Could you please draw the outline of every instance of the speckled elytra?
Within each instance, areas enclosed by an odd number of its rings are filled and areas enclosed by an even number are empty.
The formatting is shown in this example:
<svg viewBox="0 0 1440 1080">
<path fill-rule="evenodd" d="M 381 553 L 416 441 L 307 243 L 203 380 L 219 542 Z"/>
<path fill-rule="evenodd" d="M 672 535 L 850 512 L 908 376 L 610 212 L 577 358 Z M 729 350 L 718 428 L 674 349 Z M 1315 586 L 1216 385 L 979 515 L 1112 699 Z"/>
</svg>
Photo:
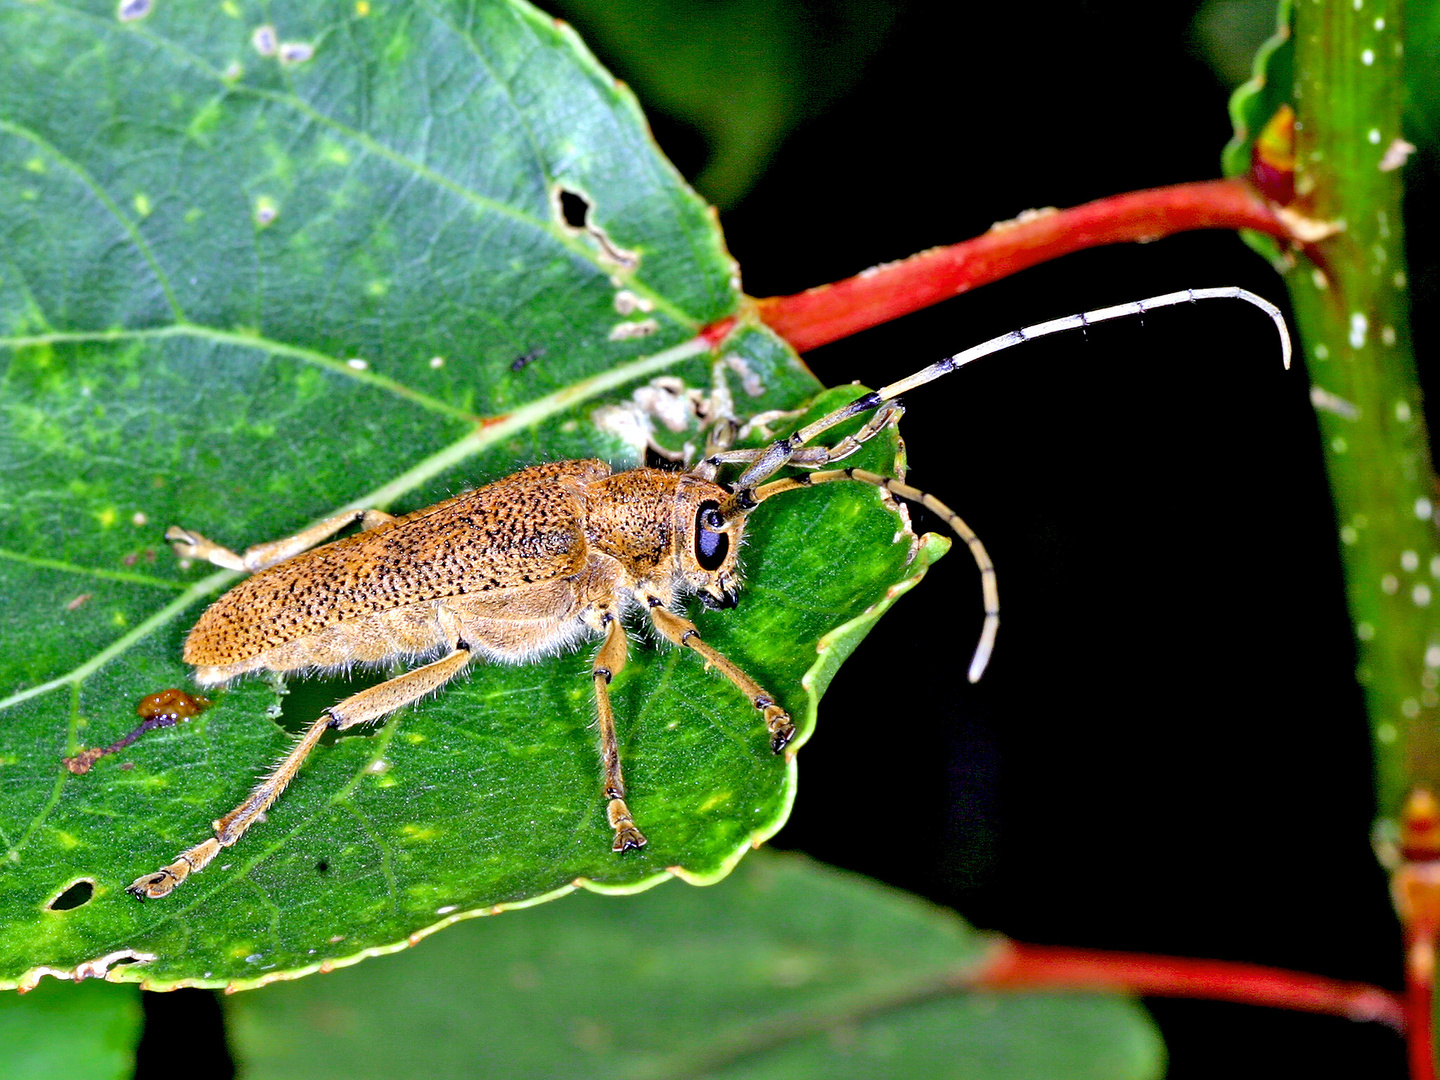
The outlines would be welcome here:
<svg viewBox="0 0 1440 1080">
<path fill-rule="evenodd" d="M 761 449 L 729 449 L 733 424 L 717 424 L 701 461 L 686 472 L 639 468 L 617 473 L 598 459 L 542 464 L 399 518 L 374 509 L 339 513 L 292 536 L 235 553 L 179 526 L 165 533 L 179 555 L 254 574 L 207 608 L 185 642 L 184 657 L 200 687 L 219 686 L 247 673 L 332 669 L 442 652 L 440 658 L 347 698 L 321 713 L 282 762 L 260 781 L 240 805 L 214 823 L 215 834 L 127 888 L 139 899 L 163 897 L 239 839 L 276 800 L 325 732 L 372 723 L 448 683 L 476 656 L 502 663 L 532 663 L 583 637 L 602 639 L 591 667 L 607 813 L 616 853 L 646 844 L 627 804 L 608 683 L 625 664 L 629 645 L 621 616 L 638 607 L 664 639 L 697 653 L 750 701 L 765 722 L 772 752 L 781 753 L 796 732 L 789 715 L 773 695 L 700 638 L 697 628 L 674 609 L 691 594 L 713 609 L 733 607 L 740 580 L 737 556 L 749 514 L 766 499 L 787 491 L 839 480 L 862 481 L 938 514 L 970 548 L 981 574 L 986 618 L 968 678 L 978 680 L 994 645 L 999 613 L 995 571 L 980 541 L 963 521 L 935 498 L 889 477 L 854 468 L 826 469 L 899 420 L 897 397 L 979 358 L 1027 340 L 1183 302 L 1216 298 L 1245 300 L 1268 313 L 1280 331 L 1287 367 L 1291 348 L 1281 313 L 1266 301 L 1238 287 L 1184 291 L 1055 320 L 997 337 L 872 392 Z M 828 447 L 808 445 L 822 433 L 865 413 L 874 413 L 860 430 Z M 363 531 L 331 543 L 322 542 L 358 520 Z M 745 466 L 737 480 L 717 482 L 725 466 Z M 772 481 L 787 466 L 807 471 Z"/>
</svg>

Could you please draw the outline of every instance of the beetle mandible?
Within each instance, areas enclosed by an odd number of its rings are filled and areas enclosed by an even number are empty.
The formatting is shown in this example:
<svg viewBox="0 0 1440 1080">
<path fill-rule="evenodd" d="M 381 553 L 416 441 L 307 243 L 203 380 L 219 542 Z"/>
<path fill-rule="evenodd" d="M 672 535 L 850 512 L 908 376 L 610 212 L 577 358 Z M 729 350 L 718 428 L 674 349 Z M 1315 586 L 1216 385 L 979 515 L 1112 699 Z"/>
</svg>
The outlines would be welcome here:
<svg viewBox="0 0 1440 1080">
<path fill-rule="evenodd" d="M 178 526 L 165 533 L 180 555 L 252 574 L 209 606 L 185 640 L 184 655 L 201 687 L 219 686 L 249 673 L 329 669 L 444 653 L 439 658 L 346 698 L 322 712 L 287 755 L 234 810 L 213 823 L 215 834 L 127 887 L 139 899 L 163 897 L 239 839 L 277 799 L 326 731 L 371 723 L 444 686 L 477 657 L 504 663 L 529 663 L 586 637 L 602 639 L 591 666 L 607 814 L 618 853 L 647 843 L 627 804 L 609 684 L 626 662 L 629 644 L 622 617 L 637 607 L 666 640 L 697 653 L 750 701 L 765 723 L 772 752 L 782 753 L 796 729 L 776 697 L 703 640 L 676 608 L 691 594 L 711 608 L 733 607 L 741 580 L 737 557 L 749 513 L 771 496 L 820 483 L 857 480 L 923 506 L 940 516 L 969 547 L 981 573 L 986 621 L 968 675 L 975 682 L 988 662 L 999 624 L 995 570 L 976 535 L 940 501 L 893 478 L 853 468 L 828 469 L 899 419 L 897 397 L 987 355 L 1034 338 L 1201 299 L 1240 299 L 1267 312 L 1279 330 L 1285 364 L 1291 359 L 1288 331 L 1279 309 L 1243 288 L 1188 290 L 1062 318 L 1001 335 L 872 392 L 759 450 L 710 446 L 701 461 L 685 473 L 644 467 L 616 473 L 598 459 L 540 464 L 402 517 L 367 508 L 334 515 L 294 535 L 236 553 Z M 872 412 L 860 430 L 828 446 L 810 444 L 838 424 Z M 325 540 L 357 521 L 363 531 L 328 544 Z M 717 482 L 725 466 L 745 467 L 733 482 Z M 806 471 L 773 480 L 787 466 Z"/>
</svg>

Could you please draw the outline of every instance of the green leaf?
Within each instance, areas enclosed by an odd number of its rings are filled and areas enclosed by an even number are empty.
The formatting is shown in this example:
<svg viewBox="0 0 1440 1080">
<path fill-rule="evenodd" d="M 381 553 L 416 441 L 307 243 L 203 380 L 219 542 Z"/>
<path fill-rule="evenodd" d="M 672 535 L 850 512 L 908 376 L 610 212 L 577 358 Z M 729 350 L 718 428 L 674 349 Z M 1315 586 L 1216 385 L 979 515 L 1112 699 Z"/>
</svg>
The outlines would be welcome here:
<svg viewBox="0 0 1440 1080">
<path fill-rule="evenodd" d="M 1276 5 L 1276 31 L 1255 53 L 1252 77 L 1236 88 L 1230 97 L 1229 109 L 1233 130 L 1232 136 L 1222 152 L 1222 170 L 1227 177 L 1246 176 L 1251 171 L 1254 146 L 1267 125 L 1282 107 L 1294 105 L 1294 44 L 1291 30 L 1292 0 L 1280 0 Z M 1273 237 L 1251 230 L 1242 230 L 1241 235 L 1246 244 L 1282 271 L 1286 265 L 1285 254 Z"/>
<path fill-rule="evenodd" d="M 1294 104 L 1293 83 L 1294 46 L 1291 37 L 1291 0 L 1277 0 L 1274 31 L 1254 55 L 1251 77 L 1235 89 L 1228 104 L 1234 133 L 1222 152 L 1223 173 L 1230 177 L 1247 175 L 1251 165 L 1251 151 L 1256 138 L 1281 106 Z"/>
<path fill-rule="evenodd" d="M 191 683 L 179 655 L 188 626 L 236 575 L 177 563 L 159 534 L 178 523 L 236 549 L 281 536 L 350 504 L 411 510 L 539 460 L 600 456 L 621 467 L 637 460 L 635 385 L 661 372 L 683 391 L 731 396 L 745 415 L 804 404 L 819 385 L 786 347 L 761 327 L 743 327 L 714 359 L 699 330 L 741 308 L 733 268 L 709 212 L 653 148 L 636 105 L 565 28 L 518 2 L 212 6 L 184 6 L 75 8 L 0 3 L 0 395 L 0 846 L 0 985 L 32 984 L 42 969 L 101 971 L 150 986 L 250 986 L 396 948 L 448 920 L 586 887 L 628 892 L 676 875 L 711 882 L 783 823 L 794 795 L 794 761 L 772 755 L 753 707 L 694 657 L 638 639 L 613 689 L 631 805 L 651 844 L 618 857 L 609 851 L 585 654 L 514 668 L 485 667 L 367 735 L 323 743 L 262 825 L 169 897 L 141 906 L 121 890 L 203 838 L 317 713 L 366 680 L 292 684 L 288 696 L 258 678 L 214 694 L 214 707 L 71 776 L 60 759 L 127 734 L 142 696 Z M 777 695 L 808 739 L 829 673 L 883 610 L 947 544 L 938 538 L 917 545 L 874 489 L 836 483 L 769 502 L 752 520 L 739 611 L 695 614 L 703 635 Z M 902 464 L 890 432 L 852 461 L 884 472 Z M 89 903 L 56 912 L 52 900 L 78 880 L 94 886 Z M 567 224 L 561 191 L 584 194 L 586 227 Z"/>
<path fill-rule="evenodd" d="M 0 994 L 0 1074 L 10 1080 L 52 1080 L 59 1076 L 72 1080 L 125 1080 L 133 1075 L 142 1019 L 140 993 L 135 987 L 115 987 L 92 982 L 76 986 L 47 982 L 27 995 Z"/>
<path fill-rule="evenodd" d="M 423 1059 L 427 1075 L 507 1077 L 829 1077 L 1106 1078 L 1159 1077 L 1165 1056 L 1158 1035 L 1135 1002 L 1111 995 L 994 993 L 965 990 L 966 983 L 1000 940 L 914 898 L 797 858 L 756 855 L 725 884 L 706 890 L 660 890 L 618 903 L 585 896 L 559 907 L 470 923 L 393 961 L 239 996 L 227 1001 L 234 1050 L 248 1078 L 284 1077 L 302 1080 L 407 1075 Z"/>
</svg>

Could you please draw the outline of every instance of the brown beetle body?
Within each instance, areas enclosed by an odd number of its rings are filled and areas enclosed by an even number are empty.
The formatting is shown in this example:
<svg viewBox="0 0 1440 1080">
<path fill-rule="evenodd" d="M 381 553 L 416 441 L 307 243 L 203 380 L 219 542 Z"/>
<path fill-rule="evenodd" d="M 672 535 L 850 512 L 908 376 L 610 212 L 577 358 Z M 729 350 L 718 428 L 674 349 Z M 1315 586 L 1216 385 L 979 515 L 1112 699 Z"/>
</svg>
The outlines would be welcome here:
<svg viewBox="0 0 1440 1080">
<path fill-rule="evenodd" d="M 307 671 L 431 654 L 447 644 L 445 612 L 458 623 L 460 637 L 478 655 L 497 662 L 522 663 L 556 652 L 585 635 L 598 607 L 611 609 L 643 591 L 669 605 L 677 595 L 704 590 L 718 600 L 735 588 L 734 547 L 718 570 L 706 572 L 684 558 L 699 504 L 727 496 L 719 486 L 683 473 L 642 468 L 616 474 L 603 462 L 591 460 L 536 465 L 486 486 L 287 559 L 236 585 L 205 611 L 185 642 L 184 657 L 202 686 L 212 686 L 253 671 Z"/>
<path fill-rule="evenodd" d="M 190 531 L 174 527 L 166 533 L 179 554 L 254 573 L 208 607 L 187 638 L 183 652 L 200 686 L 214 686 L 255 671 L 306 672 L 442 654 L 440 658 L 354 695 L 326 710 L 289 754 L 234 811 L 214 823 L 216 835 L 182 854 L 174 863 L 135 881 L 128 890 L 140 898 L 160 898 L 242 836 L 284 790 L 324 731 L 373 722 L 443 686 L 475 658 L 519 664 L 552 654 L 588 635 L 605 638 L 592 666 L 608 816 L 617 852 L 646 844 L 624 800 L 624 784 L 608 684 L 627 659 L 627 639 L 620 619 L 629 608 L 641 606 L 663 637 L 696 651 L 737 686 L 762 714 L 777 754 L 795 734 L 789 716 L 758 684 L 700 640 L 693 624 L 671 610 L 679 598 L 697 592 L 710 607 L 733 605 L 744 516 L 722 522 L 718 507 L 731 493 L 704 475 L 645 468 L 616 473 L 598 459 L 542 464 L 402 517 L 371 510 L 338 514 L 298 534 L 236 554 Z M 359 519 L 365 531 L 331 543 L 315 546 Z"/>
</svg>

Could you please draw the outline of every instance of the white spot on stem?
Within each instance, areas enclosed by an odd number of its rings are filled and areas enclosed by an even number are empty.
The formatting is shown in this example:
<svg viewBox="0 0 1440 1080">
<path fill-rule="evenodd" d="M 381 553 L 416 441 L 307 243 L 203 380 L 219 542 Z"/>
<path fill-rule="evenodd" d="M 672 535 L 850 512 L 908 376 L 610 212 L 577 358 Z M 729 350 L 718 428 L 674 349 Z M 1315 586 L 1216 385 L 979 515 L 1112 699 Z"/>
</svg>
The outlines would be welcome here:
<svg viewBox="0 0 1440 1080">
<path fill-rule="evenodd" d="M 1349 343 L 1354 350 L 1364 348 L 1367 339 L 1368 327 L 1368 320 L 1364 314 L 1357 312 L 1352 314 L 1350 321 Z"/>
<path fill-rule="evenodd" d="M 1317 385 L 1312 385 L 1310 392 L 1310 399 L 1314 407 L 1342 417 L 1348 420 L 1357 420 L 1361 412 L 1356 405 L 1328 391 Z"/>
<path fill-rule="evenodd" d="M 1417 149 L 1415 145 L 1398 137 L 1389 144 L 1378 166 L 1380 171 L 1385 172 L 1393 171 L 1402 167 L 1408 159 Z"/>
</svg>

